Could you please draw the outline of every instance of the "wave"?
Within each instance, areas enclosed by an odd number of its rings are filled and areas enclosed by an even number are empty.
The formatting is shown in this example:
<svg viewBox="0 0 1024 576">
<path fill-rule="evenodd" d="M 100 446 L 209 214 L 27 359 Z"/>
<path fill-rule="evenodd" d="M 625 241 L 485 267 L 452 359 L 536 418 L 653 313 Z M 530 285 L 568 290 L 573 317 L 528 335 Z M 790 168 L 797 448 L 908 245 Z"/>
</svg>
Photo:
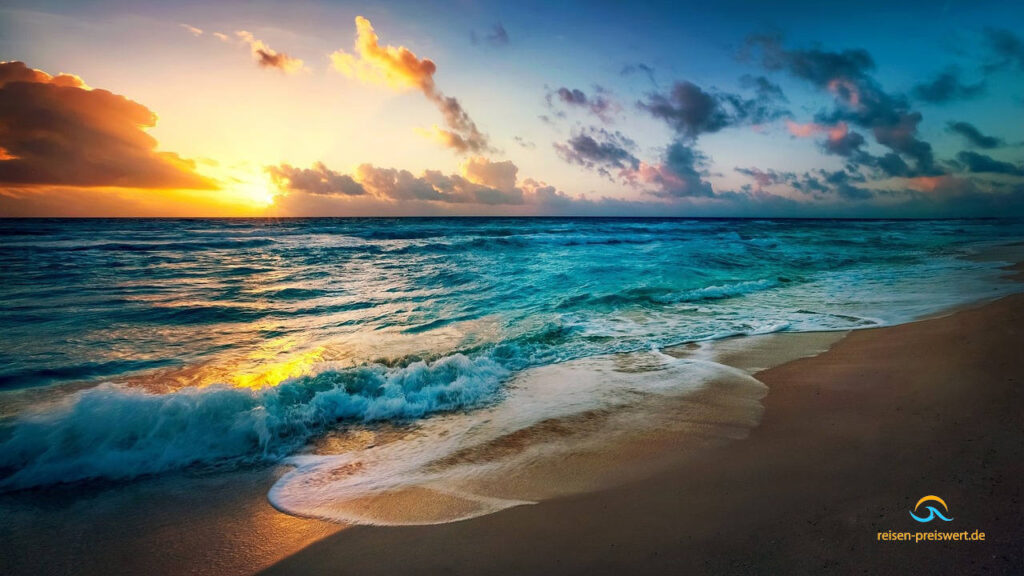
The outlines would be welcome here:
<svg viewBox="0 0 1024 576">
<path fill-rule="evenodd" d="M 790 279 L 781 277 L 777 280 L 765 279 L 713 285 L 681 292 L 667 287 L 652 286 L 633 288 L 617 293 L 601 295 L 579 294 L 567 297 L 558 304 L 558 308 L 563 309 L 579 308 L 590 306 L 613 307 L 633 305 L 648 306 L 661 306 L 680 303 L 723 299 L 741 296 L 774 288 L 783 283 L 791 283 Z"/>
<path fill-rule="evenodd" d="M 5 425 L 0 434 L 0 490 L 6 491 L 93 479 L 121 480 L 196 466 L 233 466 L 278 459 L 288 455 L 326 427 L 341 421 L 362 422 L 418 418 L 433 413 L 475 406 L 493 399 L 508 371 L 492 359 L 455 354 L 430 362 L 419 361 L 397 369 L 376 365 L 326 372 L 285 382 L 277 387 L 257 390 L 217 386 L 184 389 L 168 394 L 151 394 L 136 389 L 107 384 L 73 394 L 63 404 L 48 411 L 24 415 Z"/>
<path fill-rule="evenodd" d="M 157 368 L 177 364 L 177 360 L 165 359 L 154 360 L 119 360 L 103 362 L 89 362 L 72 365 L 57 366 L 49 368 L 27 369 L 19 371 L 0 372 L 0 389 L 22 388 L 65 380 L 85 380 L 94 378 L 111 376 L 128 372 Z"/>
<path fill-rule="evenodd" d="M 12 250 L 52 250 L 85 251 L 138 252 L 163 251 L 180 251 L 189 252 L 193 251 L 226 249 L 231 250 L 266 247 L 275 244 L 274 240 L 267 238 L 255 238 L 251 239 L 195 241 L 111 242 L 104 242 L 88 244 L 72 244 L 68 245 L 54 244 L 43 245 L 35 244 L 24 244 L 7 247 Z"/>
</svg>

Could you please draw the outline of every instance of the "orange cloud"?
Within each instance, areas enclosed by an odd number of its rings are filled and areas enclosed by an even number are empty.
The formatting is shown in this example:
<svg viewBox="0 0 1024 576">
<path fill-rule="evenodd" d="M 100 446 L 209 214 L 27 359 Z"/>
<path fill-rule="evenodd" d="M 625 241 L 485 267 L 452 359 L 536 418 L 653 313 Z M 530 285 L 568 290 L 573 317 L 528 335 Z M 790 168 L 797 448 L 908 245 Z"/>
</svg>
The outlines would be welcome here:
<svg viewBox="0 0 1024 576">
<path fill-rule="evenodd" d="M 837 78 L 829 81 L 826 88 L 835 96 L 850 107 L 856 108 L 860 107 L 861 101 L 861 95 L 859 87 L 855 83 L 845 79 Z"/>
<path fill-rule="evenodd" d="M 469 181 L 473 183 L 508 192 L 516 187 L 518 168 L 512 161 L 493 162 L 486 158 L 477 156 L 469 158 L 460 165 L 461 175 Z"/>
<path fill-rule="evenodd" d="M 791 135 L 801 138 L 806 138 L 821 134 L 827 134 L 829 140 L 834 141 L 840 140 L 848 134 L 849 130 L 848 125 L 844 122 L 840 122 L 834 125 L 821 124 L 815 123 L 800 124 L 787 119 L 786 126 Z"/>
<path fill-rule="evenodd" d="M 66 74 L 54 76 L 30 68 L 21 62 L 1 62 L 0 67 L 0 148 L 4 152 L 0 161 L 0 186 L 56 185 L 82 187 L 217 189 L 216 183 L 195 172 L 195 163 L 173 153 L 156 151 L 157 141 L 145 131 L 155 125 L 157 116 L 143 105 L 105 90 L 91 89 L 77 76 Z"/>
<path fill-rule="evenodd" d="M 356 22 L 357 35 L 354 45 L 354 54 L 339 49 L 330 56 L 334 69 L 347 76 L 368 84 L 381 85 L 398 91 L 415 89 L 419 90 L 441 111 L 447 130 L 436 126 L 426 134 L 444 146 L 462 153 L 471 152 L 482 152 L 490 150 L 487 137 L 477 127 L 456 98 L 446 96 L 437 89 L 433 77 L 437 67 L 432 60 L 420 57 L 404 46 L 381 45 L 378 36 L 369 20 L 357 15 Z"/>
<path fill-rule="evenodd" d="M 242 41 L 249 45 L 253 58 L 260 67 L 277 69 L 287 74 L 293 74 L 304 70 L 304 66 L 303 61 L 272 49 L 263 42 L 254 38 L 253 34 L 244 30 L 236 31 L 236 34 Z"/>
<path fill-rule="evenodd" d="M 948 186 L 950 182 L 956 180 L 950 176 L 944 175 L 942 176 L 921 176 L 907 179 L 907 186 L 911 189 L 922 192 L 934 192 Z"/>
<path fill-rule="evenodd" d="M 419 89 L 426 93 L 434 92 L 433 76 L 437 66 L 429 59 L 421 59 L 404 46 L 381 46 L 377 35 L 369 20 L 359 15 L 355 20 L 357 32 L 355 44 L 355 55 L 341 50 L 336 51 L 330 57 L 334 68 L 345 75 L 367 83 L 383 85 L 395 89 Z"/>
</svg>

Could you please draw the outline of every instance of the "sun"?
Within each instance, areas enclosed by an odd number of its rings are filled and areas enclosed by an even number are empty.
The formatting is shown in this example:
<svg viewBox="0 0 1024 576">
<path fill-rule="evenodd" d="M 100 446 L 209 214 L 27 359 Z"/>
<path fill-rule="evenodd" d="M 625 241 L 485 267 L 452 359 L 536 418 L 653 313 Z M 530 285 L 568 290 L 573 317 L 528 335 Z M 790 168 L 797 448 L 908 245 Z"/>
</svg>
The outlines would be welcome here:
<svg viewBox="0 0 1024 576">
<path fill-rule="evenodd" d="M 238 191 L 244 200 L 253 205 L 260 207 L 267 207 L 274 203 L 276 190 L 271 183 L 261 176 L 258 180 L 248 182 L 244 182 L 239 185 Z"/>
<path fill-rule="evenodd" d="M 267 208 L 274 204 L 278 191 L 277 187 L 262 169 L 243 164 L 231 166 L 218 166 L 214 169 L 206 171 L 222 185 L 219 195 L 224 201 L 251 209 L 260 209 Z"/>
</svg>

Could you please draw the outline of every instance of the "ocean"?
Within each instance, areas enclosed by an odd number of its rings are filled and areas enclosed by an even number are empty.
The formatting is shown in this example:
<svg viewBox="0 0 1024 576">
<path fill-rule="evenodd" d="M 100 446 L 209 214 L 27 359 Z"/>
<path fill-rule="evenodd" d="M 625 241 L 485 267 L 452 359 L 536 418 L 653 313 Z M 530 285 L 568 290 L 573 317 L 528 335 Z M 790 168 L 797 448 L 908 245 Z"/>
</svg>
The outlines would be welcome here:
<svg viewBox="0 0 1024 576">
<path fill-rule="evenodd" d="M 270 493 L 277 507 L 330 518 L 321 505 L 340 493 L 310 475 L 353 465 L 356 452 L 366 470 L 371 459 L 387 474 L 358 473 L 360 490 L 390 490 L 425 470 L 485 437 L 492 440 L 541 421 L 622 405 L 624 398 L 668 386 L 699 386 L 708 379 L 706 364 L 672 360 L 659 352 L 667 346 L 770 333 L 840 331 L 903 323 L 967 303 L 995 298 L 1021 289 L 1005 279 L 1004 261 L 977 256 L 1024 238 L 1022 220 L 881 221 L 825 220 L 486 218 L 343 219 L 182 219 L 0 220 L 0 492 L 83 482 L 115 483 L 194 469 L 207 473 L 282 462 L 294 468 Z M 612 360 L 631 356 L 655 368 L 619 370 Z M 376 440 L 351 448 L 356 434 L 376 433 Z M 385 428 L 404 442 L 378 443 Z"/>
</svg>

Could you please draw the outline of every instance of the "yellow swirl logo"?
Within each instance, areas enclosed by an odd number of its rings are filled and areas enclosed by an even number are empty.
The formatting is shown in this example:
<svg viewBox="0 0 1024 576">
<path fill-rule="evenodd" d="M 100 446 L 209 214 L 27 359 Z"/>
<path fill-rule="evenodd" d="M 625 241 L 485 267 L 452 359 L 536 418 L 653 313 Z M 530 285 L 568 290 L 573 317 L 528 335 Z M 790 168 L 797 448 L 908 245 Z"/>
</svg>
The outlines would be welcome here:
<svg viewBox="0 0 1024 576">
<path fill-rule="evenodd" d="M 946 514 L 949 514 L 948 506 L 940 497 L 933 495 L 928 495 L 920 499 L 915 506 L 913 511 L 910 512 L 910 516 L 915 520 L 922 523 L 930 522 L 936 519 L 940 519 L 947 522 L 954 519 L 944 515 L 935 505 L 925 505 L 924 510 L 927 514 L 918 515 L 919 510 L 925 503 L 934 502 L 941 505 Z"/>
</svg>

